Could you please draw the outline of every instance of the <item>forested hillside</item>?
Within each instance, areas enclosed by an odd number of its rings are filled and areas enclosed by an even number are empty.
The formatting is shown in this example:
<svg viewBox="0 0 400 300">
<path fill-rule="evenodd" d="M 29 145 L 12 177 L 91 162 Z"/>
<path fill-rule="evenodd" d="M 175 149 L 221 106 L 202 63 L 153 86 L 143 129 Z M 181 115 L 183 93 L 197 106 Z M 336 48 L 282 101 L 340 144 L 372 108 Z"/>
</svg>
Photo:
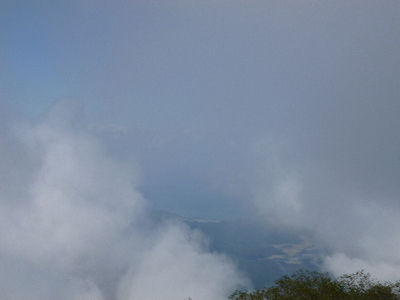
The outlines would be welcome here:
<svg viewBox="0 0 400 300">
<path fill-rule="evenodd" d="M 232 300 L 395 300 L 400 299 L 400 282 L 393 283 L 389 282 L 382 283 L 371 278 L 370 274 L 361 271 L 351 274 L 344 275 L 337 278 L 332 278 L 326 273 L 320 273 L 315 271 L 305 270 L 299 270 L 290 275 L 286 275 L 277 280 L 275 285 L 252 291 L 235 291 L 229 298 Z"/>
</svg>

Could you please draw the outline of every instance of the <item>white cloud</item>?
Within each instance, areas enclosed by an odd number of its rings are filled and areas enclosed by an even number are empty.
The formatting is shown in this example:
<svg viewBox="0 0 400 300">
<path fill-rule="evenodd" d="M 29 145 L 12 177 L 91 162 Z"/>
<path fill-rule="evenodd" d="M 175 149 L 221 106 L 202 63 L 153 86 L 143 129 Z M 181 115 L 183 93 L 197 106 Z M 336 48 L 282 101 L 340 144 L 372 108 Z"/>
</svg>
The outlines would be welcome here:
<svg viewBox="0 0 400 300">
<path fill-rule="evenodd" d="M 385 193 L 369 195 L 355 185 L 345 185 L 331 174 L 322 172 L 322 166 L 311 166 L 300 162 L 289 164 L 284 149 L 278 142 L 268 139 L 268 143 L 261 143 L 265 148 L 257 148 L 261 151 L 254 152 L 255 160 L 259 162 L 255 168 L 256 179 L 253 184 L 253 196 L 255 207 L 260 214 L 279 225 L 307 231 L 313 234 L 316 243 L 328 248 L 331 254 L 323 258 L 323 268 L 337 275 L 345 273 L 352 273 L 362 269 L 381 280 L 398 280 L 400 274 L 397 270 L 400 263 L 400 254 L 398 250 L 400 246 L 400 224 L 397 217 L 400 212 L 400 208 L 396 200 L 388 198 Z"/>
<path fill-rule="evenodd" d="M 17 123 L 9 137 L 27 154 L 26 160 L 20 160 L 6 144 L 1 148 L 9 170 L 23 169 L 26 164 L 31 168 L 27 178 L 15 178 L 13 184 L 24 189 L 24 195 L 18 198 L 8 194 L 0 201 L 0 265 L 2 265 L 0 291 L 9 300 L 17 299 L 116 300 L 140 299 L 147 300 L 167 296 L 178 300 L 182 295 L 199 299 L 221 299 L 234 290 L 237 285 L 246 282 L 238 273 L 233 263 L 224 256 L 210 253 L 203 247 L 204 239 L 199 233 L 193 232 L 179 224 L 170 224 L 164 228 L 156 229 L 146 224 L 146 202 L 136 190 L 135 177 L 120 163 L 109 157 L 99 142 L 90 136 L 83 126 L 75 127 L 78 121 L 72 108 L 77 107 L 73 101 L 65 100 L 54 104 L 39 124 Z"/>
<path fill-rule="evenodd" d="M 356 257 L 352 258 L 343 253 L 336 253 L 331 256 L 325 257 L 323 267 L 331 272 L 336 276 L 353 273 L 359 270 L 364 270 L 372 274 L 373 278 L 377 278 L 382 281 L 392 281 L 400 277 L 400 273 L 399 269 L 400 265 L 399 263 L 387 262 L 388 263 L 383 262 L 369 261 L 357 258 Z"/>
<path fill-rule="evenodd" d="M 135 270 L 130 270 L 125 278 L 127 287 L 121 290 L 128 296 L 122 299 L 159 299 L 161 290 L 163 299 L 182 299 L 190 297 L 201 300 L 212 299 L 225 299 L 235 287 L 248 285 L 245 279 L 237 276 L 237 272 L 229 259 L 223 255 L 219 254 L 208 253 L 204 245 L 204 238 L 199 232 L 191 231 L 179 224 L 165 224 L 165 228 L 159 230 L 154 246 L 141 256 L 141 261 Z"/>
</svg>

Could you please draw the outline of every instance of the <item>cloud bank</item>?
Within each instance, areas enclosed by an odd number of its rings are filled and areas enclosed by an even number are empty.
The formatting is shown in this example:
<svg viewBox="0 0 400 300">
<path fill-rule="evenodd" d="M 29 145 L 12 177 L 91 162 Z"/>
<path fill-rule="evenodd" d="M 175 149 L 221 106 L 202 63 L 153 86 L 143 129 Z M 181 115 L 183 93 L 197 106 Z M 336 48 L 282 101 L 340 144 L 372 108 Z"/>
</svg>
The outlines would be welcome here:
<svg viewBox="0 0 400 300">
<path fill-rule="evenodd" d="M 122 163 L 110 157 L 102 146 L 85 127 L 80 116 L 82 107 L 77 101 L 63 100 L 52 105 L 40 121 L 34 124 L 19 120 L 1 124 L 1 167 L 2 171 L 0 213 L 0 258 L 1 274 L 0 293 L 8 299 L 124 300 L 135 299 L 183 299 L 189 297 L 196 299 L 223 299 L 238 286 L 247 284 L 246 279 L 240 275 L 231 261 L 223 254 L 208 253 L 206 239 L 198 232 L 192 231 L 178 223 L 152 224 L 148 217 L 146 200 L 136 191 L 137 181 Z"/>
</svg>

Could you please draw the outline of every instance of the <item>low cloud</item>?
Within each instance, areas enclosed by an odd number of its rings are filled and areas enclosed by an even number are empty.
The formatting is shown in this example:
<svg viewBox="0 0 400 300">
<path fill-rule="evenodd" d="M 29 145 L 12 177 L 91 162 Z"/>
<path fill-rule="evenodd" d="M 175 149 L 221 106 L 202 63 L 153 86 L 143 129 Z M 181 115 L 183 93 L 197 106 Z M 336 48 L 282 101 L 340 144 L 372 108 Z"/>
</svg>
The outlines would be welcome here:
<svg viewBox="0 0 400 300">
<path fill-rule="evenodd" d="M 400 257 L 399 253 L 400 227 L 397 216 L 400 212 L 400 207 L 395 199 L 390 198 L 383 189 L 379 197 L 379 189 L 369 194 L 357 185 L 357 181 L 365 181 L 370 175 L 366 174 L 346 183 L 335 177 L 329 169 L 317 164 L 310 159 L 308 164 L 300 161 L 296 162 L 291 162 L 284 143 L 275 138 L 263 138 L 252 147 L 252 155 L 257 164 L 253 181 L 248 193 L 254 200 L 254 209 L 270 222 L 298 230 L 305 230 L 313 235 L 316 244 L 327 248 L 330 254 L 323 256 L 323 262 L 321 268 L 336 275 L 354 272 L 361 269 L 365 270 L 381 280 L 398 280 L 400 276 Z M 347 172 L 344 167 L 342 171 Z"/>
<path fill-rule="evenodd" d="M 86 129 L 80 116 L 82 107 L 73 100 L 62 100 L 53 105 L 39 123 L 33 124 L 15 119 L 12 124 L 2 124 L 1 163 L 2 170 L 0 222 L 1 232 L 0 238 L 1 294 L 8 299 L 94 299 L 98 300 L 159 299 L 181 299 L 189 297 L 196 299 L 223 299 L 237 287 L 249 283 L 238 272 L 234 264 L 225 256 L 208 252 L 205 238 L 202 234 L 190 230 L 180 223 L 167 223 L 160 226 L 153 224 L 147 216 L 148 211 L 146 201 L 137 191 L 137 177 L 120 162 L 108 156 L 104 148 Z"/>
<path fill-rule="evenodd" d="M 190 230 L 181 224 L 166 224 L 166 227 L 159 230 L 154 245 L 149 251 L 143 252 L 140 263 L 129 271 L 125 279 L 126 283 L 122 288 L 121 299 L 159 299 L 160 295 L 167 299 L 192 297 L 197 299 L 224 299 L 231 293 L 234 286 L 243 286 L 245 282 L 236 275 L 235 269 L 228 257 L 207 252 L 204 243 L 204 237 L 198 232 Z M 191 296 L 194 292 L 195 296 Z"/>
</svg>

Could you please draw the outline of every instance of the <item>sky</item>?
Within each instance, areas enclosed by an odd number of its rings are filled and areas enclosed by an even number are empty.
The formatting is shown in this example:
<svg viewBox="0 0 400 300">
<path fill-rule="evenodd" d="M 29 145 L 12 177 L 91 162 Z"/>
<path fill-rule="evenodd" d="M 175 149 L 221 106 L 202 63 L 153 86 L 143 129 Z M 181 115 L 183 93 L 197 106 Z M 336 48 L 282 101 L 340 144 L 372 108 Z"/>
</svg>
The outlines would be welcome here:
<svg viewBox="0 0 400 300">
<path fill-rule="evenodd" d="M 1 292 L 9 299 L 41 299 L 61 293 L 65 299 L 151 299 L 168 287 L 175 286 L 170 299 L 190 297 L 223 299 L 230 289 L 248 284 L 232 262 L 222 254 L 209 253 L 204 245 L 206 238 L 180 224 L 169 224 L 163 228 L 148 228 L 144 215 L 152 209 L 161 209 L 187 216 L 212 219 L 261 218 L 284 227 L 309 231 L 317 243 L 332 250 L 323 260 L 323 268 L 338 275 L 363 269 L 384 280 L 400 279 L 400 198 L 400 55 L 400 1 L 357 1 L 274 0 L 254 1 L 218 0 L 151 0 L 147 1 L 103 0 L 12 1 L 0 0 L 0 80 L 1 228 L 0 263 L 3 267 Z M 160 289 L 139 289 L 149 282 L 159 282 Z M 181 249 L 187 263 L 181 262 L 174 247 Z M 196 274 L 200 266 L 206 266 L 203 274 Z M 92 256 L 87 265 L 78 263 Z M 209 294 L 202 294 L 204 286 L 208 286 Z M 108 258 L 109 250 L 116 254 Z"/>
</svg>

